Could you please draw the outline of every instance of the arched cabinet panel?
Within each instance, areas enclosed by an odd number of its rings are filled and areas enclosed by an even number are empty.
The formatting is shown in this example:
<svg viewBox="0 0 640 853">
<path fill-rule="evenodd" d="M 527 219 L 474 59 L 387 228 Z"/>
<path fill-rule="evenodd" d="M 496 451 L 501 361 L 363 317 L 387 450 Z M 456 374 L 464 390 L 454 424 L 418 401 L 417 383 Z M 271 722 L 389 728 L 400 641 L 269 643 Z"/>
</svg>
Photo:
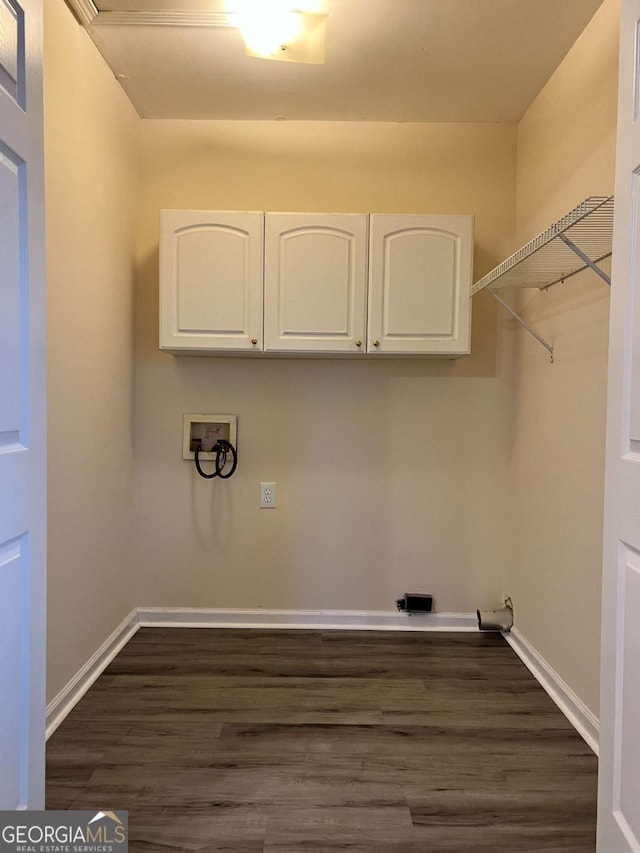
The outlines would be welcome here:
<svg viewBox="0 0 640 853">
<path fill-rule="evenodd" d="M 162 211 L 161 268 L 161 348 L 186 351 L 208 349 L 246 352 L 262 350 L 262 285 L 263 213 L 191 211 Z"/>
<path fill-rule="evenodd" d="M 470 309 L 469 290 L 472 279 L 473 216 L 459 215 L 398 215 L 376 214 L 371 216 L 368 327 L 368 352 L 382 354 L 420 354 L 451 355 L 468 353 L 470 346 Z"/>
<path fill-rule="evenodd" d="M 365 325 L 367 258 L 367 216 L 359 214 L 310 214 L 266 213 L 265 227 L 265 352 L 314 352 L 358 354 L 365 351 Z"/>
</svg>

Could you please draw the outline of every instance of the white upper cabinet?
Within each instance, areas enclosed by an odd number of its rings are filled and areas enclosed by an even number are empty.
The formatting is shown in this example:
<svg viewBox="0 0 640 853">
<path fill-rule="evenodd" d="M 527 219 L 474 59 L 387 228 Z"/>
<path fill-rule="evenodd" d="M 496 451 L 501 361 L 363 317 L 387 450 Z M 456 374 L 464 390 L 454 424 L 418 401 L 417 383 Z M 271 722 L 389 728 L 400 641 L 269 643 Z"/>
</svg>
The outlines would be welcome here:
<svg viewBox="0 0 640 853">
<path fill-rule="evenodd" d="M 260 212 L 235 212 L 162 210 L 160 261 L 160 347 L 176 351 L 213 350 L 245 353 L 262 350 L 262 300 L 264 215 Z"/>
<path fill-rule="evenodd" d="M 364 214 L 267 213 L 265 217 L 264 348 L 267 352 L 356 354 L 365 352 L 365 328 L 367 273 L 367 235 L 368 217 Z"/>
<path fill-rule="evenodd" d="M 465 215 L 424 215 L 190 211 L 163 211 L 160 257 L 160 346 L 175 353 L 370 356 L 433 355 L 455 357 L 470 352 L 470 288 L 472 277 L 473 217 Z"/>
<path fill-rule="evenodd" d="M 473 215 L 407 215 L 375 214 L 370 218 L 369 285 L 367 353 L 402 354 L 460 355 L 470 352 L 470 304 L 469 291 L 472 280 Z"/>
</svg>

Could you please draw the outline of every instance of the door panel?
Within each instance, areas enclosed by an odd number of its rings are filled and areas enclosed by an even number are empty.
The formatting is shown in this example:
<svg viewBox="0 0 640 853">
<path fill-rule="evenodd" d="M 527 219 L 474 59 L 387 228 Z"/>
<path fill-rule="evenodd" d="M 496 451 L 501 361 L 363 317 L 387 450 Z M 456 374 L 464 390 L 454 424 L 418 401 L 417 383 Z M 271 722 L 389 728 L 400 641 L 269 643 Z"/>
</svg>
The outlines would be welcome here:
<svg viewBox="0 0 640 853">
<path fill-rule="evenodd" d="M 316 228 L 308 228 L 295 231 L 282 235 L 280 244 L 279 307 L 279 337 L 315 334 L 320 330 L 331 336 L 347 336 L 353 324 L 351 306 L 349 298 L 350 283 L 353 279 L 353 235 L 334 230 L 330 231 Z M 322 266 L 309 261 L 314 258 L 323 258 Z M 314 306 L 313 311 L 308 310 L 310 305 Z"/>
<path fill-rule="evenodd" d="M 464 215 L 406 215 L 376 214 L 371 216 L 368 321 L 368 353 L 458 355 L 470 352 L 470 305 L 469 292 L 472 276 L 473 238 L 473 217 Z"/>
<path fill-rule="evenodd" d="M 162 212 L 160 279 L 161 304 L 160 331 L 161 348 L 177 351 L 201 351 L 257 352 L 262 349 L 262 276 L 263 254 L 263 213 L 252 212 L 195 211 L 166 210 Z"/>
<path fill-rule="evenodd" d="M 414 337 L 412 338 L 451 337 L 456 333 L 455 303 L 458 297 L 459 277 L 457 266 L 459 254 L 459 239 L 456 234 L 426 228 L 422 229 L 410 229 L 385 236 L 383 256 L 383 326 L 382 335 L 383 339 Z"/>
<path fill-rule="evenodd" d="M 24 382 L 24 368 L 22 349 L 24 319 L 21 315 L 22 292 L 26 276 L 21 259 L 20 247 L 24 240 L 20 225 L 24 220 L 24 201 L 22 189 L 25 183 L 20 180 L 20 174 L 24 167 L 14 153 L 0 150 L 0 232 L 3 236 L 0 242 L 0 268 L 4 277 L 0 295 L 0 447 L 20 441 L 22 418 L 22 389 Z"/>
<path fill-rule="evenodd" d="M 598 816 L 598 853 L 638 853 L 640 847 L 640 605 L 640 394 L 637 387 L 640 380 L 640 223 L 640 114 L 638 97 L 640 78 L 640 0 L 624 0 L 622 7 L 614 233 L 610 327 L 603 572 L 600 756 Z"/>
<path fill-rule="evenodd" d="M 640 299 L 636 298 L 633 303 L 633 339 L 631 343 L 631 373 L 630 382 L 631 404 L 629 408 L 629 440 L 635 445 L 635 451 L 640 453 Z M 631 212 L 633 228 L 631 239 L 635 247 L 640 247 L 640 166 L 633 174 L 631 180 Z M 630 262 L 633 268 L 632 274 L 637 282 L 640 278 L 640 252 L 635 250 Z M 636 115 L 635 124 L 637 125 L 640 120 L 640 115 Z M 640 62 L 637 63 L 636 73 L 640 73 Z"/>
<path fill-rule="evenodd" d="M 248 232 L 214 225 L 182 229 L 176 233 L 177 258 L 178 314 L 177 330 L 179 334 L 201 333 L 241 335 L 248 327 L 249 283 L 247 278 L 249 242 Z"/>
<path fill-rule="evenodd" d="M 265 350 L 279 352 L 314 352 L 358 354 L 364 351 L 366 284 L 367 218 L 365 214 L 301 214 L 267 213 L 265 224 Z"/>
<path fill-rule="evenodd" d="M 12 0 L 0 0 L 0 87 L 21 107 L 25 107 L 25 49 L 24 13 L 22 8 Z"/>
<path fill-rule="evenodd" d="M 638 771 L 640 764 L 640 740 L 637 736 L 637 714 L 628 713 L 629 709 L 640 709 L 640 667 L 633 651 L 640 648 L 640 553 L 634 549 L 627 547 L 620 547 L 620 571 L 619 584 L 620 606 L 619 610 L 621 618 L 620 625 L 622 642 L 619 683 L 624 685 L 623 702 L 621 708 L 621 717 L 616 726 L 617 751 L 615 787 L 619 790 L 619 817 L 627 826 L 633 838 L 640 839 L 640 777 Z"/>
<path fill-rule="evenodd" d="M 44 728 L 46 557 L 46 398 L 42 101 L 42 12 L 40 0 L 0 0 L 0 247 L 0 769 L 0 809 L 42 808 L 44 804 Z"/>
<path fill-rule="evenodd" d="M 0 546 L 0 648 L 4 650 L 0 658 L 0 696 L 11 697 L 2 716 L 2 737 L 1 741 L 2 769 L 0 776 L 0 801 L 5 809 L 16 809 L 26 801 L 28 773 L 27 750 L 28 741 L 22 729 L 28 719 L 28 709 L 25 705 L 29 698 L 28 682 L 25 678 L 27 671 L 23 664 L 28 652 L 28 590 L 27 586 L 28 556 L 25 536 Z"/>
</svg>

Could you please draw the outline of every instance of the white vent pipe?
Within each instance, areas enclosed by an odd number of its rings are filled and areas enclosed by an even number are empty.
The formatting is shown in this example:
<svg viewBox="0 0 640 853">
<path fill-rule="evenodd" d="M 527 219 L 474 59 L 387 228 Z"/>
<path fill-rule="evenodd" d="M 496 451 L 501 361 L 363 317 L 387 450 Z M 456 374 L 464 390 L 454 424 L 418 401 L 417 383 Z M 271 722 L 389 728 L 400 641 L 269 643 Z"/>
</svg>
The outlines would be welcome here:
<svg viewBox="0 0 640 853">
<path fill-rule="evenodd" d="M 478 626 L 481 631 L 494 631 L 509 632 L 513 624 L 513 608 L 509 598 L 504 607 L 493 610 L 477 610 Z"/>
</svg>

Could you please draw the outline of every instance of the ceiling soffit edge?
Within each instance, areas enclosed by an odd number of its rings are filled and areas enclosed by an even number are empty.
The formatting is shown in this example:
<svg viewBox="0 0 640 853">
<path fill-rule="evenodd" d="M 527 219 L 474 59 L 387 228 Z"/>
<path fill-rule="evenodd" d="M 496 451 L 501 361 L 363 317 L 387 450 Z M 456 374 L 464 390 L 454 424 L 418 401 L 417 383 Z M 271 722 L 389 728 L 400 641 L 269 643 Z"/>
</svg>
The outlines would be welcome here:
<svg viewBox="0 0 640 853">
<path fill-rule="evenodd" d="M 67 0 L 67 4 L 81 24 L 88 26 L 93 24 L 100 13 L 92 0 Z"/>
<path fill-rule="evenodd" d="M 124 11 L 99 11 L 91 0 L 67 0 L 68 4 L 78 19 L 86 26 L 170 26 L 238 28 L 237 16 L 228 13 L 184 10 Z"/>
</svg>

